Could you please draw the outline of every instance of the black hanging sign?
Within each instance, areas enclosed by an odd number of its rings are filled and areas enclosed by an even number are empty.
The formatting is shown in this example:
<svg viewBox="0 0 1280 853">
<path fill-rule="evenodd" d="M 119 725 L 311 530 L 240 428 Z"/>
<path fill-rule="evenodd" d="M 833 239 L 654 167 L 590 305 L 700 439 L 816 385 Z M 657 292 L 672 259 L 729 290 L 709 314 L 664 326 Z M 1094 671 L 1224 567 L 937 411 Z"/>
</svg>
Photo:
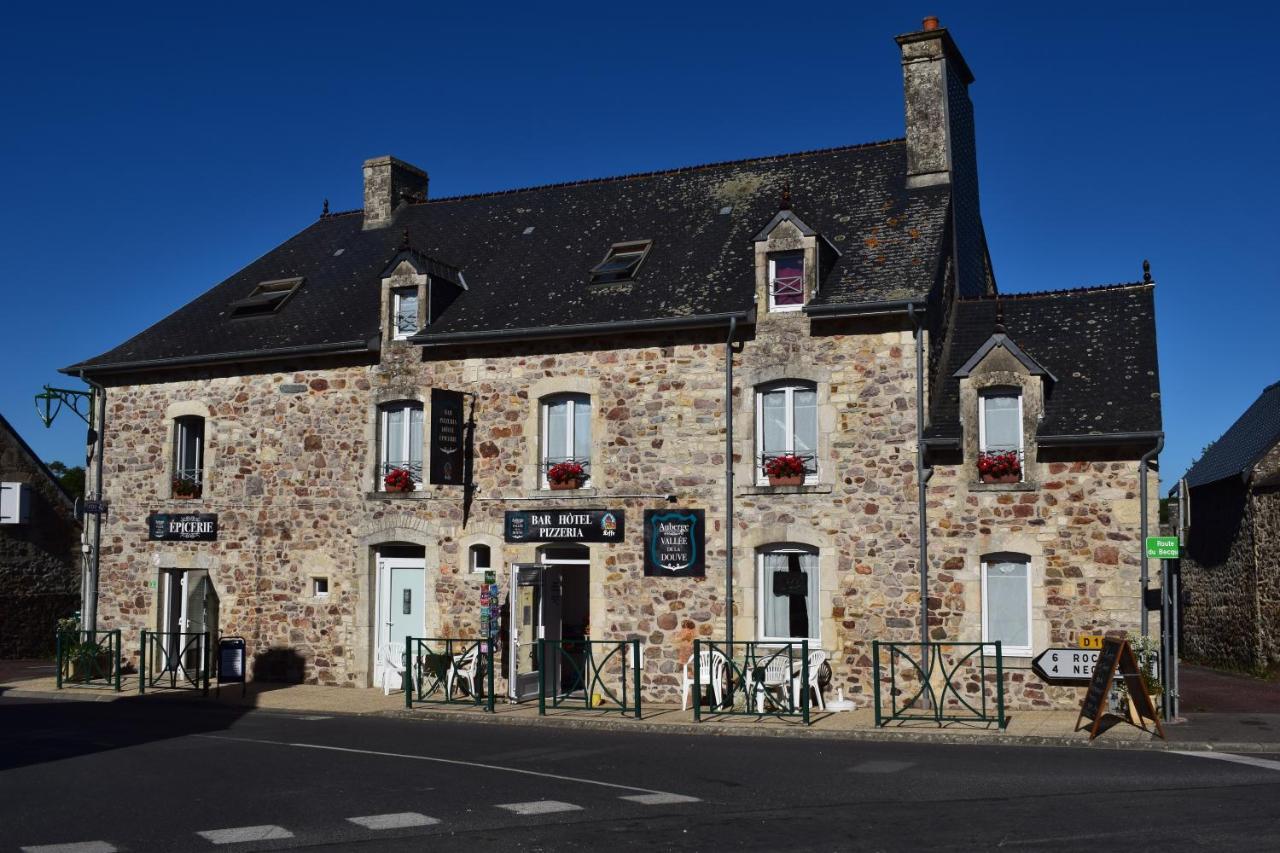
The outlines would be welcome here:
<svg viewBox="0 0 1280 853">
<path fill-rule="evenodd" d="M 429 483 L 434 484 L 463 485 L 465 481 L 465 442 L 464 395 L 460 392 L 433 388 L 431 394 L 430 450 Z"/>
<path fill-rule="evenodd" d="M 809 592 L 809 575 L 802 571 L 777 571 L 772 576 L 772 591 L 774 596 L 783 597 L 800 597 L 807 596 Z"/>
<path fill-rule="evenodd" d="M 624 511 L 620 509 L 547 509 L 532 511 L 506 511 L 505 516 L 505 542 L 542 542 L 559 541 L 582 542 L 621 542 L 624 537 Z"/>
<path fill-rule="evenodd" d="M 148 539 L 155 541 L 217 541 L 217 514 L 172 514 L 154 513 L 148 516 Z"/>
<path fill-rule="evenodd" d="M 705 577 L 705 512 L 700 509 L 681 510 L 646 510 L 644 516 L 644 575 L 654 577 Z"/>
</svg>

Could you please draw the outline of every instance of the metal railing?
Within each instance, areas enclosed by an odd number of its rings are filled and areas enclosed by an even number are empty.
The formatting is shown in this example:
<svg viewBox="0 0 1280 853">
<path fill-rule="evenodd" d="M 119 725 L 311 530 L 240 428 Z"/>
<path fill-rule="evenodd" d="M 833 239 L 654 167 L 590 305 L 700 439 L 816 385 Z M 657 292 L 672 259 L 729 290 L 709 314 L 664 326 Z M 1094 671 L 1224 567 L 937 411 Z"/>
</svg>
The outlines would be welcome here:
<svg viewBox="0 0 1280 853">
<path fill-rule="evenodd" d="M 1006 726 L 1001 642 L 973 643 L 951 643 L 887 642 L 873 641 L 875 719 L 878 728 L 890 722 L 931 721 L 940 726 L 947 722 L 996 723 L 1001 730 Z M 888 703 L 881 695 L 888 684 Z M 994 669 L 987 663 L 989 657 L 994 657 Z M 887 666 L 881 661 L 887 653 Z"/>
<path fill-rule="evenodd" d="M 116 629 L 107 631 L 68 630 L 58 631 L 56 635 L 56 688 L 61 689 L 66 686 L 89 686 L 113 688 L 118 693 L 121 689 L 121 630 Z"/>
<path fill-rule="evenodd" d="M 405 643 L 404 680 L 405 706 L 411 709 L 415 703 L 478 706 L 489 712 L 494 711 L 494 642 L 481 639 L 449 638 L 417 638 L 409 636 Z M 461 688 L 462 696 L 454 695 Z"/>
<path fill-rule="evenodd" d="M 143 630 L 139 662 L 139 694 L 145 693 L 148 687 L 156 688 L 200 690 L 203 695 L 208 695 L 211 662 L 209 632 L 156 632 Z"/>
<path fill-rule="evenodd" d="M 406 471 L 415 485 L 420 485 L 423 480 L 423 464 L 421 460 L 415 461 L 404 460 L 406 461 L 386 461 L 379 463 L 376 487 L 380 491 L 386 491 L 385 478 L 392 471 L 398 469 Z"/>
<path fill-rule="evenodd" d="M 759 454 L 758 465 L 759 476 L 766 477 L 765 470 L 769 462 L 775 459 L 788 456 L 798 458 L 804 465 L 804 476 L 809 477 L 817 474 L 816 454 L 776 452 Z"/>
<path fill-rule="evenodd" d="M 724 703 L 713 707 L 712 714 L 789 717 L 798 715 L 806 725 L 810 723 L 810 645 L 808 640 L 784 642 L 736 642 L 731 644 L 721 641 L 695 639 L 692 660 L 694 695 L 694 719 L 701 722 L 703 712 L 700 700 L 704 686 L 712 685 L 714 678 L 719 677 Z M 702 656 L 705 651 L 712 666 L 712 672 L 703 672 Z"/>
<path fill-rule="evenodd" d="M 554 709 L 581 702 L 584 708 L 619 712 L 641 718 L 642 709 L 641 688 L 641 641 L 637 639 L 617 641 L 595 640 L 543 640 L 538 641 L 538 652 L 543 674 L 539 684 L 539 713 L 545 716 L 548 705 Z M 548 678 L 558 678 L 558 683 L 548 696 Z M 549 666 L 553 672 L 549 677 L 545 668 Z"/>
<path fill-rule="evenodd" d="M 172 496 L 180 498 L 188 497 L 193 498 L 198 498 L 202 496 L 203 484 L 203 468 L 192 468 L 190 469 L 174 469 L 172 480 Z"/>
<path fill-rule="evenodd" d="M 591 460 L 587 458 L 565 457 L 544 457 L 539 463 L 539 471 L 542 482 L 546 485 L 550 485 L 548 474 L 551 468 L 559 464 L 571 462 L 582 466 L 583 472 L 579 485 L 584 486 L 589 483 L 591 474 Z"/>
</svg>

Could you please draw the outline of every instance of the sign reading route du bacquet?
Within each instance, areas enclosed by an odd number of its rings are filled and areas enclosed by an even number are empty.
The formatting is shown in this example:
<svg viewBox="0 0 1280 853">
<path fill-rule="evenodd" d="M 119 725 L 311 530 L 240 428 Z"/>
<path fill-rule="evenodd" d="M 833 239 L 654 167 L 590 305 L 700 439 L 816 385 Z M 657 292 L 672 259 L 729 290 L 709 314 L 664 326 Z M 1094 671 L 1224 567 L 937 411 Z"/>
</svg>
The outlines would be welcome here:
<svg viewBox="0 0 1280 853">
<path fill-rule="evenodd" d="M 170 514 L 154 513 L 148 516 L 148 539 L 163 541 L 217 541 L 217 514 Z"/>
<path fill-rule="evenodd" d="M 662 577 L 705 577 L 705 515 L 702 509 L 681 510 L 646 510 L 644 516 L 644 575 Z"/>
<path fill-rule="evenodd" d="M 620 509 L 544 509 L 529 511 L 506 511 L 505 516 L 505 542 L 539 542 L 560 541 L 583 542 L 621 542 L 624 537 L 624 511 Z"/>
</svg>

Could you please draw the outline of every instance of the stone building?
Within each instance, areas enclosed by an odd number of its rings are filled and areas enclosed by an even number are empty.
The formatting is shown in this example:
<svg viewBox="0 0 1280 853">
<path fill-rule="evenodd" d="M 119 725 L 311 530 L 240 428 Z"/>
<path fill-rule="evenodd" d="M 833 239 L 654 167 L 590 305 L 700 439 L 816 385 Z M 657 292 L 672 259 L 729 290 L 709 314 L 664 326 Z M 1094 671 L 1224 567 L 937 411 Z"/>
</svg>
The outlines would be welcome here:
<svg viewBox="0 0 1280 853">
<path fill-rule="evenodd" d="M 79 607 L 81 556 L 80 526 L 75 517 L 73 500 L 50 471 L 7 421 L 0 415 L 0 627 L 0 658 L 36 657 L 53 654 L 55 625 L 58 619 L 71 616 Z"/>
<path fill-rule="evenodd" d="M 1179 506 L 1179 532 L 1185 544 L 1179 566 L 1182 587 L 1181 632 L 1182 654 L 1188 660 L 1261 673 L 1280 665 L 1280 382 L 1272 384 L 1192 466 L 1172 492 Z"/>
<path fill-rule="evenodd" d="M 1161 426 L 1151 283 L 1001 297 L 986 246 L 979 206 L 970 72 L 950 34 L 933 22 L 899 39 L 906 97 L 906 139 L 477 195 L 433 199 L 426 172 L 389 156 L 364 163 L 364 209 L 330 213 L 177 312 L 111 351 L 68 368 L 108 386 L 107 491 L 115 509 L 104 534 L 101 618 L 130 631 L 185 621 L 247 636 L 252 650 L 290 649 L 308 682 L 362 686 L 381 682 L 380 649 L 399 636 L 475 636 L 488 569 L 517 617 L 501 621 L 504 676 L 539 628 L 566 638 L 645 639 L 645 698 L 672 699 L 695 637 L 736 640 L 807 639 L 831 653 L 834 684 L 861 704 L 869 703 L 871 640 L 918 641 L 924 626 L 932 640 L 1002 640 L 1016 703 L 1071 701 L 1031 678 L 1030 656 L 1085 632 L 1135 630 L 1140 618 L 1139 457 L 1153 447 Z M 702 511 L 704 574 L 646 575 L 645 511 Z M 425 471 L 438 390 L 466 393 L 471 487 L 435 484 Z M 535 564 L 559 577 L 557 624 L 542 624 L 514 566 Z M 148 517 L 217 515 L 211 541 L 149 540 Z M 579 489 L 553 489 L 549 469 L 566 460 L 583 465 Z M 781 456 L 800 460 L 794 485 L 772 484 L 763 467 Z M 1006 482 L 982 483 L 980 457 L 1013 472 Z M 411 489 L 389 492 L 386 476 L 406 471 Z M 520 678 L 501 678 L 499 690 L 521 693 Z M 922 602 L 921 547 L 928 555 Z"/>
</svg>

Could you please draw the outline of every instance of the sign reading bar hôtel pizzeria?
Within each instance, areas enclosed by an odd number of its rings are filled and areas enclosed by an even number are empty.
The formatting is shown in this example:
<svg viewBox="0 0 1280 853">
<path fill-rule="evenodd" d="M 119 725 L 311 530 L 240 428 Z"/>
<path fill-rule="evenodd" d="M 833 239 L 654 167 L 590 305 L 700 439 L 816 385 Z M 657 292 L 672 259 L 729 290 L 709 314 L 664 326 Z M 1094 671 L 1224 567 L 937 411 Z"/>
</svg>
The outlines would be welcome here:
<svg viewBox="0 0 1280 853">
<path fill-rule="evenodd" d="M 217 514 L 170 514 L 154 513 L 148 516 L 148 539 L 163 541 L 217 541 Z"/>
<path fill-rule="evenodd" d="M 558 541 L 581 542 L 621 542 L 624 537 L 624 511 L 620 509 L 543 509 L 527 511 L 506 511 L 505 516 L 505 542 L 543 542 Z"/>
</svg>

